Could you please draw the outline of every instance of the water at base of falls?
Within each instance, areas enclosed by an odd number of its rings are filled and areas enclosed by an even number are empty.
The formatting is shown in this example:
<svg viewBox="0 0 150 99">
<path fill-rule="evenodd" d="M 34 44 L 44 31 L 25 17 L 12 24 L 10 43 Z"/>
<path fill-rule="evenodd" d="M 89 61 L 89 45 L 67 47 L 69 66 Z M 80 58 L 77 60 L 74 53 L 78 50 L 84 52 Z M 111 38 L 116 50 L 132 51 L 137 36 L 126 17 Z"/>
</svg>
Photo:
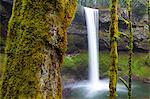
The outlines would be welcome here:
<svg viewBox="0 0 150 99">
<path fill-rule="evenodd" d="M 109 79 L 105 78 L 106 79 L 103 79 L 99 81 L 100 85 L 99 87 L 98 85 L 96 89 L 91 86 L 90 87 L 89 81 L 84 81 L 73 83 L 68 84 L 64 85 L 64 91 L 65 89 L 69 90 L 67 92 L 68 95 L 67 96 L 63 95 L 64 99 L 109 99 Z M 133 80 L 132 83 L 132 93 L 133 91 L 132 97 L 135 99 L 149 99 L 149 85 L 148 83 L 144 83 L 141 81 Z M 118 81 L 117 86 L 117 99 L 127 99 L 128 97 L 128 91 L 124 84 L 120 81 Z"/>
<path fill-rule="evenodd" d="M 78 93 L 82 94 L 86 94 L 85 95 L 84 99 L 86 98 L 87 99 L 89 98 L 92 99 L 90 98 L 94 99 L 91 97 L 95 97 L 97 95 L 101 95 L 105 93 L 106 95 L 106 92 L 108 96 L 109 86 L 109 80 L 107 79 L 101 79 L 103 80 L 99 80 L 98 83 L 95 84 L 95 86 L 91 85 L 91 83 L 87 80 L 75 83 L 65 85 L 64 89 L 70 88 L 71 90 L 75 90 L 82 91 Z M 117 92 L 126 93 L 127 93 L 127 91 L 126 87 L 122 84 L 118 83 L 117 86 Z"/>
</svg>

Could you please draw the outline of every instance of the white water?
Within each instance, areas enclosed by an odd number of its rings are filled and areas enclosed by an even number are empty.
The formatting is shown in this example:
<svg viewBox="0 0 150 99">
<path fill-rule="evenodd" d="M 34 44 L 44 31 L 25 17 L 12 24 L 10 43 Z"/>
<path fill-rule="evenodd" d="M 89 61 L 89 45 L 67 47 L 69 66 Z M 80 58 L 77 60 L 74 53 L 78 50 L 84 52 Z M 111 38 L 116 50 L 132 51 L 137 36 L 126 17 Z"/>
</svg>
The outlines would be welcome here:
<svg viewBox="0 0 150 99">
<path fill-rule="evenodd" d="M 66 85 L 64 88 L 79 89 L 83 89 L 81 88 L 85 89 L 86 95 L 85 95 L 84 91 L 80 93 L 84 93 L 85 97 L 82 99 L 88 99 L 86 98 L 91 99 L 88 97 L 92 97 L 96 95 L 97 94 L 103 94 L 103 92 L 108 92 L 109 88 L 109 80 L 107 79 L 99 80 L 99 65 L 98 60 L 99 62 L 98 57 L 98 34 L 97 36 L 98 31 L 99 17 L 98 19 L 99 14 L 97 9 L 95 9 L 84 7 L 85 10 L 86 20 L 88 35 L 88 39 L 89 55 L 89 80 L 79 82 Z M 122 84 L 117 84 L 117 91 L 122 92 L 127 92 L 126 87 Z"/>
<path fill-rule="evenodd" d="M 84 7 L 85 11 L 86 21 L 87 26 L 88 38 L 88 43 L 89 59 L 89 78 L 91 85 L 91 86 L 95 87 L 99 87 L 97 86 L 99 82 L 99 65 L 98 61 L 99 63 L 98 57 L 99 53 L 98 52 L 98 37 L 97 32 L 98 32 L 99 12 L 97 9 L 95 9 Z"/>
</svg>

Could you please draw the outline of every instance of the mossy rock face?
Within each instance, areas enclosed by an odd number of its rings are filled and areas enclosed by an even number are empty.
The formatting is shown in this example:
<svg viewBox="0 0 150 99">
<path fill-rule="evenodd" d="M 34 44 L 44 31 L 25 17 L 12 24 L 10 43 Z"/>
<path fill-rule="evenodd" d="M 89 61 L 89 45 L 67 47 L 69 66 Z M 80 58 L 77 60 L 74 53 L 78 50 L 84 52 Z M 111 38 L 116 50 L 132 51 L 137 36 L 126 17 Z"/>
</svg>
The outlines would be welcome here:
<svg viewBox="0 0 150 99">
<path fill-rule="evenodd" d="M 8 28 L 7 41 L 5 51 L 7 53 L 7 57 L 6 68 L 3 80 L 2 89 L 2 97 L 5 99 L 25 99 L 29 98 L 34 99 L 61 99 L 61 93 L 62 89 L 61 87 L 60 68 L 63 61 L 63 56 L 66 50 L 67 44 L 67 38 L 66 29 L 70 24 L 73 18 L 76 7 L 76 0 L 50 0 L 52 1 L 46 0 L 39 1 L 29 0 L 15 0 L 13 7 L 12 15 L 9 22 Z"/>
<path fill-rule="evenodd" d="M 80 52 L 81 50 L 85 50 L 86 49 L 87 51 L 88 47 L 87 49 L 88 45 L 87 36 L 85 35 L 77 35 L 72 34 L 68 35 L 68 43 L 67 54 L 71 54 Z"/>
</svg>

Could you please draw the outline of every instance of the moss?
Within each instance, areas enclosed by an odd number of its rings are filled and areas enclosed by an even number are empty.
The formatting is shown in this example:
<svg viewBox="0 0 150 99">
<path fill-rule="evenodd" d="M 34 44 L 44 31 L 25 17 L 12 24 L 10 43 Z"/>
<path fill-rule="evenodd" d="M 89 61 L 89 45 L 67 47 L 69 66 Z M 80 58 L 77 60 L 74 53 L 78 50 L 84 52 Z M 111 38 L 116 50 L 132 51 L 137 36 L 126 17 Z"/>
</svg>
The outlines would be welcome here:
<svg viewBox="0 0 150 99">
<path fill-rule="evenodd" d="M 118 71 L 118 65 L 117 67 L 118 63 L 118 57 L 117 46 L 118 30 L 118 18 L 117 14 L 118 0 L 112 0 L 111 13 L 111 19 L 110 34 L 110 41 L 111 39 L 110 43 L 111 47 L 110 58 L 109 73 L 110 82 L 109 83 L 110 99 L 115 99 L 116 97 L 116 90 Z"/>
<path fill-rule="evenodd" d="M 129 36 L 129 45 L 128 43 L 129 47 L 129 54 L 128 67 L 128 99 L 131 99 L 131 95 L 132 93 L 131 91 L 132 87 L 131 89 L 132 79 L 132 60 L 133 54 L 132 56 L 133 52 L 133 36 L 132 23 L 132 19 L 131 21 L 132 17 L 131 19 L 132 14 L 131 9 L 131 4 L 132 0 L 127 0 L 127 8 L 129 20 L 128 29 L 130 33 Z"/>
<path fill-rule="evenodd" d="M 52 1 L 46 0 L 42 1 L 26 0 L 15 0 L 13 7 L 12 15 L 9 22 L 8 29 L 7 41 L 5 50 L 7 54 L 7 58 L 6 69 L 3 80 L 2 89 L 2 96 L 5 99 L 17 99 L 15 98 L 24 99 L 30 98 L 33 99 L 47 99 L 61 99 L 61 84 L 60 71 L 61 65 L 63 61 L 63 57 L 66 47 L 67 40 L 66 35 L 66 30 L 73 18 L 76 7 L 76 0 L 66 1 L 68 0 L 50 0 Z"/>
<path fill-rule="evenodd" d="M 148 17 L 149 23 L 148 21 L 149 29 L 149 35 L 150 33 L 150 1 L 148 0 L 147 1 L 147 7 L 148 13 Z"/>
</svg>

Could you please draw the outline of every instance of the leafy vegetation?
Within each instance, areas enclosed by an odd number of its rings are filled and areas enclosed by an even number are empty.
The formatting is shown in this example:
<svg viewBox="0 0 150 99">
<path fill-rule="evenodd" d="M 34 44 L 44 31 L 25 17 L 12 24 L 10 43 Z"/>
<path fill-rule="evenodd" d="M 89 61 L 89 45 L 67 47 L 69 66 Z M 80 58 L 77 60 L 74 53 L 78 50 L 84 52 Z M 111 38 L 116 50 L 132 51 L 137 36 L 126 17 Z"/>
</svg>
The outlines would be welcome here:
<svg viewBox="0 0 150 99">
<path fill-rule="evenodd" d="M 133 56 L 133 63 L 132 68 L 133 76 L 135 76 L 139 78 L 149 78 L 150 72 L 149 73 L 150 69 L 150 65 L 148 64 L 146 64 L 148 60 L 146 60 L 147 53 L 134 53 Z M 74 69 L 79 66 L 86 66 L 84 67 L 88 68 L 88 54 L 85 52 L 81 53 L 76 55 L 70 56 L 67 55 L 64 60 L 63 68 Z M 128 53 L 120 52 L 119 53 L 118 68 L 119 72 L 119 76 L 127 76 L 128 72 Z M 109 57 L 109 52 L 100 52 L 99 57 L 99 63 L 100 75 L 103 76 L 107 76 L 108 74 L 108 65 L 110 60 Z"/>
<path fill-rule="evenodd" d="M 146 53 L 142 54 L 144 53 L 136 53 L 133 55 L 132 70 L 132 74 L 137 77 L 142 78 L 149 78 L 150 72 L 149 74 L 150 69 L 150 65 L 145 63 L 147 63 L 146 56 L 148 55 Z M 121 73 L 122 76 L 127 74 L 127 69 L 129 68 L 125 65 L 123 64 L 127 63 L 127 55 L 126 55 L 121 58 L 123 59 L 121 59 L 119 63 L 122 63 L 118 66 L 122 66 L 120 67 L 122 71 L 126 71 Z M 123 61 L 121 61 L 121 60 L 125 60 Z"/>
<path fill-rule="evenodd" d="M 79 65 L 88 65 L 88 55 L 86 53 L 82 53 L 80 54 L 79 54 L 71 56 L 69 55 L 65 57 L 63 67 L 65 67 L 70 68 L 75 67 Z"/>
</svg>

